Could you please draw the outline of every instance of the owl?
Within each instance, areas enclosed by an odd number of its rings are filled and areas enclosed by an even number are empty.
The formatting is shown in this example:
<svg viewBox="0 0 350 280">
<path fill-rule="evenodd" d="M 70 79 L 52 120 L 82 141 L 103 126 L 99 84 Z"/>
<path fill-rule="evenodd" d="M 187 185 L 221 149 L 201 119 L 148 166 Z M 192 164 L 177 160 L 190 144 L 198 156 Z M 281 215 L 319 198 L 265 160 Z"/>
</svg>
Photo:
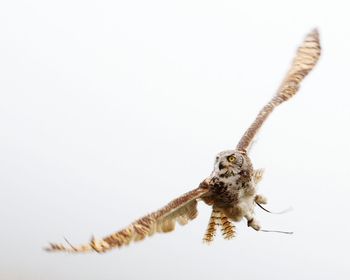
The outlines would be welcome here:
<svg viewBox="0 0 350 280">
<path fill-rule="evenodd" d="M 221 151 L 216 157 L 212 173 L 200 183 L 198 187 L 173 200 L 162 208 L 135 221 L 128 226 L 116 232 L 101 239 L 92 238 L 92 240 L 84 245 L 74 246 L 67 241 L 67 245 L 51 243 L 45 250 L 52 252 L 61 252 L 82 253 L 95 251 L 101 254 L 114 248 L 119 248 L 133 242 L 142 240 L 156 233 L 165 233 L 173 231 L 177 223 L 183 226 L 197 217 L 197 204 L 200 200 L 213 209 L 202 241 L 209 243 L 213 241 L 216 232 L 219 228 L 225 240 L 235 237 L 235 228 L 234 224 L 245 219 L 248 226 L 257 231 L 261 230 L 261 226 L 254 214 L 255 205 L 267 204 L 267 199 L 262 195 L 257 193 L 257 186 L 264 172 L 260 169 L 255 169 L 248 155 L 249 149 L 256 134 L 267 118 L 275 108 L 295 95 L 301 82 L 317 63 L 321 53 L 318 31 L 315 29 L 308 34 L 299 48 L 287 74 L 276 94 L 272 98 L 260 111 L 254 121 L 245 132 L 234 150 Z"/>
</svg>

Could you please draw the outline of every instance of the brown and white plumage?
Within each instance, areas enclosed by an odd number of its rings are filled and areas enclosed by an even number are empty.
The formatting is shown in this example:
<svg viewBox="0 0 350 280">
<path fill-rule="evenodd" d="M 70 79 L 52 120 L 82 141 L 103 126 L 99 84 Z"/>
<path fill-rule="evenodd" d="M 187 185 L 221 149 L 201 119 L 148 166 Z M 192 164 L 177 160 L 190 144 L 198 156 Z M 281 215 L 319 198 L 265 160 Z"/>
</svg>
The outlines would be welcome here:
<svg viewBox="0 0 350 280">
<path fill-rule="evenodd" d="M 266 198 L 256 193 L 256 186 L 262 178 L 262 169 L 254 170 L 250 159 L 247 154 L 248 149 L 258 131 L 267 118 L 275 108 L 295 95 L 299 88 L 300 83 L 316 64 L 320 55 L 319 35 L 317 30 L 312 30 L 299 48 L 286 77 L 275 95 L 261 110 L 252 124 L 246 131 L 236 147 L 236 150 L 230 150 L 219 153 L 216 159 L 213 172 L 208 178 L 201 183 L 199 187 L 175 199 L 162 208 L 137 220 L 127 227 L 99 240 L 94 238 L 87 244 L 78 246 L 58 244 L 50 244 L 46 251 L 63 251 L 76 253 L 94 251 L 101 253 L 117 247 L 121 247 L 135 241 L 139 241 L 158 232 L 169 232 L 174 230 L 176 223 L 183 225 L 197 217 L 197 201 L 201 200 L 212 207 L 212 212 L 203 241 L 209 243 L 213 241 L 217 229 L 220 228 L 224 239 L 232 239 L 235 234 L 235 228 L 233 222 L 237 222 L 245 218 L 249 226 L 256 230 L 260 230 L 260 226 L 254 215 L 254 207 L 256 203 L 265 204 Z"/>
</svg>

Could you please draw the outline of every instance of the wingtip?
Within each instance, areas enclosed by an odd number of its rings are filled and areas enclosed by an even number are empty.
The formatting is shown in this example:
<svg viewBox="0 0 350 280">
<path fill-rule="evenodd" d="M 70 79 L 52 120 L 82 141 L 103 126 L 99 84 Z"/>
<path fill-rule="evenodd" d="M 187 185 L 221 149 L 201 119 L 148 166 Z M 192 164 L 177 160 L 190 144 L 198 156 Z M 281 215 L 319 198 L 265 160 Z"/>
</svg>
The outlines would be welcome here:
<svg viewBox="0 0 350 280">
<path fill-rule="evenodd" d="M 48 246 L 43 248 L 44 251 L 49 252 L 63 251 L 65 249 L 63 245 L 61 244 L 49 243 L 49 245 Z"/>
<path fill-rule="evenodd" d="M 52 246 L 48 246 L 46 247 L 42 247 L 42 250 L 48 252 L 52 252 Z"/>
<path fill-rule="evenodd" d="M 319 41 L 319 35 L 320 37 L 319 29 L 316 27 L 312 29 L 310 33 L 305 37 L 309 38 L 313 38 L 315 40 Z"/>
<path fill-rule="evenodd" d="M 319 29 L 320 28 L 316 27 L 312 29 L 311 33 L 318 34 L 319 34 Z"/>
</svg>

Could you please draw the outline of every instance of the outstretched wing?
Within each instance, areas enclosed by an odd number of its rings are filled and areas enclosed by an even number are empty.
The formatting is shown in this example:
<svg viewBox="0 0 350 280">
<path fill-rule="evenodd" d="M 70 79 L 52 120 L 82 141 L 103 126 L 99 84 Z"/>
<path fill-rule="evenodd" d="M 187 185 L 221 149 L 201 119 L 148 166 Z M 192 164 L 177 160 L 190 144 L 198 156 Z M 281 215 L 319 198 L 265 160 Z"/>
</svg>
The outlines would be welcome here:
<svg viewBox="0 0 350 280">
<path fill-rule="evenodd" d="M 104 238 L 99 240 L 94 238 L 88 243 L 84 245 L 74 246 L 67 242 L 69 246 L 65 246 L 62 244 L 55 244 L 51 243 L 49 247 L 44 249 L 51 252 L 60 251 L 76 253 L 82 253 L 94 251 L 101 253 L 116 247 L 120 247 L 128 244 L 134 241 L 139 241 L 158 232 L 169 232 L 175 229 L 176 222 L 182 225 L 187 224 L 187 222 L 197 217 L 197 200 L 209 192 L 209 180 L 204 180 L 199 187 L 173 200 L 164 207 L 137 220 L 127 227 Z"/>
<path fill-rule="evenodd" d="M 315 66 L 321 54 L 321 50 L 318 31 L 316 29 L 307 35 L 303 43 L 299 48 L 291 66 L 291 67 L 276 94 L 263 108 L 259 113 L 255 120 L 247 130 L 241 139 L 236 148 L 239 151 L 246 152 L 257 132 L 270 114 L 274 109 L 276 107 L 296 94 L 299 88 L 301 82 L 305 77 Z"/>
</svg>

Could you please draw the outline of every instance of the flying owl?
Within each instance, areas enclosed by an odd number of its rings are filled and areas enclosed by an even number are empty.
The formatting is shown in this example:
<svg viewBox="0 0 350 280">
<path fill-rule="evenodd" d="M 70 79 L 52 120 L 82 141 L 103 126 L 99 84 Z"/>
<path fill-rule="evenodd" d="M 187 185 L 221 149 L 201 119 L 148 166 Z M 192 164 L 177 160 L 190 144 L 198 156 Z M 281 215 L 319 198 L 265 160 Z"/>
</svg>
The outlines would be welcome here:
<svg viewBox="0 0 350 280">
<path fill-rule="evenodd" d="M 213 170 L 210 176 L 202 181 L 197 188 L 173 200 L 164 207 L 137 220 L 125 228 L 101 239 L 92 238 L 90 242 L 84 245 L 74 246 L 67 241 L 68 245 L 51 243 L 46 250 L 52 252 L 60 251 L 78 253 L 94 251 L 100 253 L 127 245 L 132 242 L 142 240 L 156 233 L 164 233 L 173 231 L 177 223 L 184 225 L 197 217 L 197 202 L 201 201 L 213 208 L 208 226 L 204 235 L 203 241 L 208 243 L 213 241 L 216 232 L 219 227 L 225 240 L 235 237 L 235 228 L 234 223 L 246 219 L 247 225 L 257 231 L 262 229 L 254 214 L 255 205 L 267 204 L 267 198 L 257 193 L 257 185 L 262 178 L 263 173 L 261 169 L 255 170 L 248 155 L 250 145 L 258 131 L 267 118 L 277 106 L 286 101 L 296 94 L 303 79 L 316 65 L 321 53 L 318 31 L 315 29 L 309 33 L 297 51 L 296 55 L 286 76 L 277 92 L 273 97 L 261 110 L 254 121 L 245 132 L 235 149 L 221 152 L 216 156 Z"/>
</svg>

